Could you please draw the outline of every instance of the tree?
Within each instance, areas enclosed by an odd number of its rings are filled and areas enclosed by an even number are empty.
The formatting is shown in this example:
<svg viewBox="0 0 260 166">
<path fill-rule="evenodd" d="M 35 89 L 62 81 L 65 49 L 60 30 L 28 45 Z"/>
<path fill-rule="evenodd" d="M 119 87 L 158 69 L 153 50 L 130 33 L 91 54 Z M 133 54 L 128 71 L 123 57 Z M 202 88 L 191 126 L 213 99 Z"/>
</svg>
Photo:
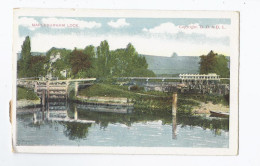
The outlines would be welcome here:
<svg viewBox="0 0 260 166">
<path fill-rule="evenodd" d="M 230 76 L 230 71 L 228 67 L 229 60 L 223 55 L 218 55 L 217 57 L 216 64 L 214 68 L 215 73 L 219 75 L 224 78 L 229 78 Z"/>
<path fill-rule="evenodd" d="M 100 46 L 97 47 L 97 60 L 98 76 L 103 77 L 107 77 L 110 73 L 110 67 L 109 62 L 110 58 L 110 54 L 108 42 L 105 40 L 100 43 Z"/>
<path fill-rule="evenodd" d="M 57 77 L 64 79 L 65 79 L 63 75 L 62 76 L 61 71 L 66 70 L 67 76 L 66 76 L 67 78 L 71 76 L 71 65 L 70 61 L 71 57 L 71 50 L 68 50 L 64 48 L 58 48 L 52 47 L 51 49 L 47 51 L 46 56 L 46 70 L 47 70 L 49 74 L 50 72 L 52 76 Z M 60 59 L 57 59 L 55 62 L 51 61 L 51 56 L 54 57 L 58 55 L 58 54 L 60 55 Z"/>
<path fill-rule="evenodd" d="M 111 58 L 110 58 L 112 66 L 111 68 L 113 72 L 113 76 L 121 77 L 126 76 L 155 76 L 155 75 L 152 71 L 148 70 L 148 65 L 144 56 L 140 56 L 131 43 L 129 43 L 125 49 L 118 49 L 114 51 L 111 51 Z"/>
<path fill-rule="evenodd" d="M 229 77 L 229 73 L 230 73 L 228 66 L 228 59 L 223 55 L 219 55 L 211 50 L 207 55 L 204 55 L 200 56 L 200 74 L 216 73 L 222 77 Z"/>
<path fill-rule="evenodd" d="M 71 57 L 70 61 L 72 68 L 72 73 L 74 76 L 75 77 L 86 77 L 86 71 L 91 68 L 92 64 L 91 63 L 91 56 L 87 54 L 86 54 L 81 50 L 74 49 L 71 53 Z"/>
<path fill-rule="evenodd" d="M 212 50 L 206 55 L 204 55 L 200 56 L 200 73 L 203 74 L 214 73 L 214 69 L 216 62 L 216 57 L 217 53 L 216 55 Z"/>
<path fill-rule="evenodd" d="M 28 71 L 28 75 L 32 77 L 46 76 L 45 75 L 47 74 L 45 68 L 44 70 L 44 65 L 46 57 L 44 56 L 35 56 L 31 57 L 29 64 L 29 68 L 30 70 Z"/>
<path fill-rule="evenodd" d="M 21 58 L 18 62 L 18 76 L 19 78 L 24 77 L 28 77 L 29 65 L 32 55 L 31 57 L 31 50 L 30 37 L 28 36 L 27 35 L 23 43 L 21 53 Z"/>
<path fill-rule="evenodd" d="M 88 54 L 90 57 L 94 58 L 95 56 L 95 49 L 94 51 L 95 47 L 93 45 L 89 45 L 88 47 L 87 45 L 83 51 L 84 54 Z"/>
</svg>

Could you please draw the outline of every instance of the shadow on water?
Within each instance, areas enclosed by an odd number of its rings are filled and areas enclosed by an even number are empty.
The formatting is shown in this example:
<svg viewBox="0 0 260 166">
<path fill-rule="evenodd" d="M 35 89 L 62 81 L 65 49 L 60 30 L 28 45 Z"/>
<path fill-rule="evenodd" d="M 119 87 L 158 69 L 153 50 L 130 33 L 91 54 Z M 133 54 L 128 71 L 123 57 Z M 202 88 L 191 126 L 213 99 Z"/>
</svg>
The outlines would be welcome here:
<svg viewBox="0 0 260 166">
<path fill-rule="evenodd" d="M 21 109 L 17 111 L 18 118 L 25 120 L 30 123 L 26 126 L 30 127 L 41 128 L 41 125 L 47 125 L 51 127 L 55 126 L 55 122 L 64 126 L 63 132 L 65 136 L 72 140 L 79 139 L 83 139 L 87 138 L 89 130 L 94 123 L 99 125 L 101 129 L 107 128 L 109 124 L 123 124 L 129 127 L 136 123 L 144 123 L 154 121 L 161 121 L 163 125 L 172 125 L 172 139 L 176 139 L 178 137 L 177 132 L 177 128 L 180 127 L 190 126 L 190 128 L 198 126 L 204 129 L 209 129 L 215 133 L 215 135 L 221 135 L 221 130 L 228 131 L 229 129 L 229 119 L 213 118 L 209 117 L 193 116 L 185 114 L 178 114 L 175 116 L 171 114 L 171 111 L 141 110 L 136 110 L 132 108 L 124 107 L 98 106 L 82 104 L 59 102 L 50 102 L 45 108 L 41 108 Z"/>
</svg>

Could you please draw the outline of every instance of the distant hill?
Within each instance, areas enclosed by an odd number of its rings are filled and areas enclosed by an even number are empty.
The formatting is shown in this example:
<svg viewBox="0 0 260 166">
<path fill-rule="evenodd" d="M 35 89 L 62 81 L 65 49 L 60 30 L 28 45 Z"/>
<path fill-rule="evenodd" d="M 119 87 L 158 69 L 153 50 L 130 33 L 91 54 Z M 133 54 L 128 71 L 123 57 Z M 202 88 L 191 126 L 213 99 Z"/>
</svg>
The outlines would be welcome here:
<svg viewBox="0 0 260 166">
<path fill-rule="evenodd" d="M 171 75 L 177 74 L 184 73 L 194 74 L 199 73 L 199 64 L 200 58 L 196 56 L 180 56 L 164 57 L 158 56 L 144 55 L 140 55 L 145 57 L 148 64 L 148 69 L 152 70 L 155 74 L 160 75 L 166 74 Z"/>
</svg>

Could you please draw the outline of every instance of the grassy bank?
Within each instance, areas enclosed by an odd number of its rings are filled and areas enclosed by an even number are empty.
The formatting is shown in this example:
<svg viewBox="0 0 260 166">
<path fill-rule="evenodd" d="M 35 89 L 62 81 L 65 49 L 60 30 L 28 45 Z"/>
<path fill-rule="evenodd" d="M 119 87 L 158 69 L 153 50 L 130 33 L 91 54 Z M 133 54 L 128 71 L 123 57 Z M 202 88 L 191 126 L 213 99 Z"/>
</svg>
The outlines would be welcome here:
<svg viewBox="0 0 260 166">
<path fill-rule="evenodd" d="M 179 94 L 179 97 L 182 98 L 193 100 L 194 100 L 206 103 L 211 102 L 214 104 L 221 104 L 225 106 L 228 106 L 229 104 L 229 95 L 219 96 L 215 95 L 203 94 Z"/>
<path fill-rule="evenodd" d="M 36 92 L 35 94 L 32 90 L 22 87 L 17 87 L 17 100 L 16 107 L 19 108 L 29 107 L 33 106 L 38 105 L 40 104 L 40 100 L 36 94 Z"/>
<path fill-rule="evenodd" d="M 139 111 L 142 112 L 154 112 L 155 109 L 158 112 L 166 112 L 171 113 L 172 109 L 172 93 L 167 93 L 155 91 L 152 91 L 146 92 L 140 88 L 140 89 L 130 91 L 127 86 L 123 86 L 107 84 L 96 84 L 80 91 L 79 91 L 78 95 L 82 96 L 95 97 L 93 96 L 108 97 L 123 97 L 128 98 L 133 104 L 134 102 L 134 108 Z M 193 113 L 192 112 L 192 107 L 194 106 L 198 106 L 200 102 L 193 100 L 188 99 L 184 96 L 179 95 L 178 102 L 177 101 L 178 107 L 178 112 L 189 114 Z"/>
<path fill-rule="evenodd" d="M 38 96 L 31 90 L 23 87 L 17 87 L 17 100 L 23 100 L 21 99 L 30 100 L 39 100 Z"/>
</svg>

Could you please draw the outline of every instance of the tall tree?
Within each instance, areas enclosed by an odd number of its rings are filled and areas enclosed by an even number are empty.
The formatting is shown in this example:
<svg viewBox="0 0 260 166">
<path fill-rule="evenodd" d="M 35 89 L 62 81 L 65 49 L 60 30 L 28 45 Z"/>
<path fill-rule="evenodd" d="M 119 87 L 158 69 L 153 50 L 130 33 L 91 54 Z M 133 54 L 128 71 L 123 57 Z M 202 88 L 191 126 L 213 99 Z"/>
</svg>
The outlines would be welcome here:
<svg viewBox="0 0 260 166">
<path fill-rule="evenodd" d="M 23 43 L 21 53 L 21 58 L 18 62 L 18 77 L 28 77 L 29 66 L 31 58 L 31 48 L 30 37 L 28 36 L 27 35 Z"/>
<path fill-rule="evenodd" d="M 30 70 L 28 71 L 28 75 L 32 77 L 35 77 L 44 76 L 48 73 L 47 72 L 44 68 L 44 66 L 46 58 L 45 56 L 32 56 L 30 60 L 29 67 Z"/>
<path fill-rule="evenodd" d="M 229 77 L 229 71 L 230 73 L 228 66 L 228 59 L 223 55 L 219 55 L 211 50 L 207 55 L 204 55 L 200 56 L 200 74 L 216 73 L 222 77 Z"/>
<path fill-rule="evenodd" d="M 71 53 L 71 58 L 70 60 L 72 68 L 72 73 L 74 76 L 75 77 L 87 77 L 87 73 L 86 75 L 87 70 L 91 68 L 92 64 L 91 63 L 91 56 L 87 54 L 83 54 L 85 53 L 81 50 L 74 49 Z"/>
<path fill-rule="evenodd" d="M 111 51 L 111 59 L 113 63 L 112 70 L 113 68 L 113 76 L 120 76 L 118 77 L 125 76 L 155 76 L 155 75 L 152 71 L 148 70 L 148 65 L 144 56 L 140 56 L 131 43 L 129 43 L 126 47 L 125 49 L 118 49 L 114 51 Z"/>
<path fill-rule="evenodd" d="M 230 77 L 230 71 L 228 67 L 229 60 L 223 55 L 218 55 L 217 57 L 216 64 L 214 68 L 215 73 L 219 75 L 224 78 L 226 78 Z"/>
<path fill-rule="evenodd" d="M 105 77 L 107 77 L 109 75 L 110 71 L 110 67 L 108 63 L 109 63 L 110 58 L 109 54 L 110 56 L 109 46 L 107 41 L 105 40 L 100 43 L 100 46 L 97 47 L 97 60 L 98 72 L 99 70 L 98 76 Z"/>
<path fill-rule="evenodd" d="M 214 68 L 216 63 L 216 55 L 218 55 L 211 50 L 207 55 L 204 55 L 200 56 L 200 73 L 203 74 L 213 73 L 214 72 Z"/>
</svg>

